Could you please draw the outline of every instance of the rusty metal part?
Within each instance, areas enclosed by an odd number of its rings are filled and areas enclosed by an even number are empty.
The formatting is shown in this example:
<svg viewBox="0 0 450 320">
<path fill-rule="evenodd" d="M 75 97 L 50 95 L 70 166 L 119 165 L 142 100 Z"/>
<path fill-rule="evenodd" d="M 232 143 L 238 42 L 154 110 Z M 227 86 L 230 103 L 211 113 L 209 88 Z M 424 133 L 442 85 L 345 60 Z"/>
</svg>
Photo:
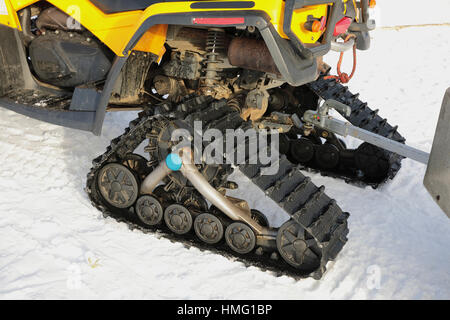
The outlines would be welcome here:
<svg viewBox="0 0 450 320">
<path fill-rule="evenodd" d="M 116 104 L 120 105 L 127 104 L 134 104 L 138 105 L 143 103 L 143 90 L 145 90 L 145 81 L 149 72 L 151 65 L 158 57 L 149 53 L 138 51 L 133 51 L 128 58 L 126 63 L 121 72 L 113 90 L 110 101 L 111 104 Z"/>
<path fill-rule="evenodd" d="M 303 132 L 304 136 L 307 136 L 311 135 L 311 134 L 314 130 L 314 126 L 308 123 L 305 123 L 303 126 Z"/>
<path fill-rule="evenodd" d="M 245 96 L 243 95 L 239 95 L 234 97 L 233 98 L 228 100 L 227 103 L 228 107 L 240 113 L 241 113 L 242 109 L 242 105 L 244 105 L 245 100 Z"/>
<path fill-rule="evenodd" d="M 228 86 L 219 84 L 215 84 L 217 85 L 208 86 L 204 86 L 200 88 L 199 88 L 198 92 L 200 95 L 211 96 L 216 99 L 220 100 L 221 99 L 229 99 L 232 94 L 232 92 Z"/>
<path fill-rule="evenodd" d="M 225 84 L 221 83 L 221 77 L 220 73 L 222 70 L 220 65 L 224 63 L 222 59 L 226 46 L 226 34 L 224 29 L 216 28 L 210 28 L 208 31 L 208 35 L 206 43 L 206 51 L 204 63 L 203 74 L 201 78 L 201 86 L 199 89 L 200 94 L 214 97 L 216 99 L 228 99 L 232 93 L 231 89 Z"/>
<path fill-rule="evenodd" d="M 280 75 L 280 73 L 264 41 L 263 40 L 259 40 L 247 38 L 235 38 L 230 43 L 228 50 L 228 58 L 231 65 L 247 69 Z"/>
<path fill-rule="evenodd" d="M 159 96 L 163 96 L 168 95 L 172 101 L 177 101 L 181 98 L 189 94 L 189 90 L 186 87 L 183 80 L 165 76 L 159 75 L 154 77 L 153 84 L 154 88 Z"/>
<path fill-rule="evenodd" d="M 221 79 L 218 73 L 223 70 L 218 68 L 218 64 L 223 62 L 219 57 L 221 51 L 223 51 L 225 47 L 225 33 L 224 29 L 215 28 L 211 28 L 208 33 L 206 48 L 207 52 L 205 56 L 205 74 L 203 78 L 205 86 L 212 86 L 216 84 Z"/>
<path fill-rule="evenodd" d="M 167 34 L 167 44 L 172 48 L 177 49 L 181 51 L 185 50 L 198 52 L 203 54 L 206 53 L 205 46 L 207 42 L 208 34 L 208 30 L 206 29 L 183 27 L 173 25 L 169 27 Z M 227 47 L 230 41 L 230 39 L 226 34 L 224 38 L 225 42 L 225 47 Z"/>
<path fill-rule="evenodd" d="M 293 121 L 290 115 L 278 112 L 273 112 L 269 117 L 265 117 L 259 121 L 253 123 L 256 128 L 263 130 L 275 130 L 281 133 L 286 133 L 290 131 L 294 125 Z"/>
<path fill-rule="evenodd" d="M 171 60 L 165 64 L 164 64 L 162 68 L 163 72 L 166 76 L 183 79 L 195 80 L 200 78 L 202 69 L 201 63 L 204 57 L 198 53 L 190 51 L 182 51 L 180 52 L 173 52 L 171 56 Z"/>
<path fill-rule="evenodd" d="M 163 96 L 166 95 L 172 95 L 177 93 L 178 91 L 178 87 L 177 80 L 173 78 L 165 76 L 159 75 L 157 75 L 154 79 L 154 81 L 153 81 L 155 89 L 159 95 Z"/>
<path fill-rule="evenodd" d="M 266 112 L 268 108 L 270 94 L 264 89 L 256 89 L 249 92 L 246 99 L 245 107 L 241 113 L 241 117 L 245 120 L 251 119 L 251 121 L 256 121 L 263 117 Z"/>
</svg>

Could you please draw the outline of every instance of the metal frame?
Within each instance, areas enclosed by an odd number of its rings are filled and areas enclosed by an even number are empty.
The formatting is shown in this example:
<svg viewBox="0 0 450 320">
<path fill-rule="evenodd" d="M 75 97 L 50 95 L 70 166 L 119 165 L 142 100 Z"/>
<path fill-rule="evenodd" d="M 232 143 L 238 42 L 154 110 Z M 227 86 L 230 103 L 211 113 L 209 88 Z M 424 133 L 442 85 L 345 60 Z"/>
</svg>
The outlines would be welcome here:
<svg viewBox="0 0 450 320">
<path fill-rule="evenodd" d="M 331 42 L 333 38 L 334 27 L 338 21 L 339 14 L 342 12 L 342 0 L 285 0 L 285 10 L 283 26 L 283 31 L 291 40 L 303 58 L 308 58 L 322 56 L 329 52 L 331 46 Z M 321 45 L 313 48 L 306 48 L 304 45 L 291 29 L 294 10 L 300 9 L 306 6 L 317 5 L 320 4 L 333 4 L 329 17 L 327 20 L 327 25 L 325 33 L 323 36 L 323 40 Z"/>
<path fill-rule="evenodd" d="M 335 119 L 328 115 L 329 109 L 335 109 L 339 112 L 347 115 L 348 117 L 351 111 L 350 107 L 335 100 L 328 100 L 316 111 L 306 111 L 303 120 L 306 122 L 344 137 L 351 136 L 397 154 L 414 160 L 424 164 L 428 164 L 429 154 L 420 150 L 414 148 L 401 143 L 352 125 L 351 123 Z"/>
</svg>

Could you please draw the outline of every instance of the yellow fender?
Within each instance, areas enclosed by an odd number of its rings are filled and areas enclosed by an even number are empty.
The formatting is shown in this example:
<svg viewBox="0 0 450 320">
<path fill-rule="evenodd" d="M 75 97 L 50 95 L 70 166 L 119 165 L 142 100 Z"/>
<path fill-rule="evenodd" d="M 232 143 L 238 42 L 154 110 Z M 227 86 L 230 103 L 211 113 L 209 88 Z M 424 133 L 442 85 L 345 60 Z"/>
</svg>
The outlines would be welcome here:
<svg viewBox="0 0 450 320">
<path fill-rule="evenodd" d="M 83 25 L 107 46 L 118 56 L 126 55 L 124 51 L 134 35 L 145 21 L 151 17 L 163 14 L 192 13 L 235 11 L 243 9 L 210 9 L 192 9 L 191 5 L 198 1 L 168 2 L 163 2 L 152 5 L 143 11 L 133 11 L 111 14 L 105 14 L 88 0 L 69 1 L 65 0 L 47 0 L 53 5 L 68 14 Z M 324 31 L 312 32 L 304 28 L 308 16 L 319 18 L 327 14 L 328 4 L 323 4 L 303 8 L 293 11 L 292 30 L 303 43 L 316 43 Z M 167 25 L 171 23 L 167 20 L 167 24 L 155 25 L 148 30 L 133 49 L 152 53 L 159 56 L 165 53 L 164 46 L 166 39 Z M 269 16 L 272 24 L 283 38 L 287 38 L 283 31 L 284 1 L 262 0 L 254 0 L 255 5 L 250 11 L 263 12 Z M 0 6 L 3 2 L 10 14 L 0 14 L 0 23 L 21 30 L 17 12 L 26 7 L 38 2 L 38 0 L 0 0 Z"/>
</svg>

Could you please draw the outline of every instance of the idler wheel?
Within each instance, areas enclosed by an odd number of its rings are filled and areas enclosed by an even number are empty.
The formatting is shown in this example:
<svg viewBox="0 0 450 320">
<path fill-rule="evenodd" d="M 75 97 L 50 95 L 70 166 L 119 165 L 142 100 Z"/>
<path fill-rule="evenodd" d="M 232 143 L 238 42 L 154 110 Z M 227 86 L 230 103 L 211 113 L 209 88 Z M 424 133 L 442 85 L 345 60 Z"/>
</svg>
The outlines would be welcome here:
<svg viewBox="0 0 450 320">
<path fill-rule="evenodd" d="M 321 254 L 316 241 L 306 230 L 293 220 L 290 220 L 281 226 L 278 232 L 277 241 L 277 247 L 280 254 L 287 263 L 299 270 L 303 272 L 311 272 L 317 269 L 320 265 Z"/>
</svg>

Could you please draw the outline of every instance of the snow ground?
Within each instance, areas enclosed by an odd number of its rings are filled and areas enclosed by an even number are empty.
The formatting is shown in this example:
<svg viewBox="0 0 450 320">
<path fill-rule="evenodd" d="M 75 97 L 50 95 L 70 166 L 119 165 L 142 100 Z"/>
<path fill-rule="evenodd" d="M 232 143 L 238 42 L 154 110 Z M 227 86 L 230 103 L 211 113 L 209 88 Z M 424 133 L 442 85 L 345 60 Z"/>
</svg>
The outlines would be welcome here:
<svg viewBox="0 0 450 320">
<path fill-rule="evenodd" d="M 0 153 L 3 159 L 0 171 L 0 299 L 69 299 L 113 298 L 128 299 L 311 299 L 322 298 L 345 299 L 450 299 L 450 253 L 448 249 L 450 238 L 450 222 L 428 195 L 422 185 L 425 167 L 407 159 L 397 178 L 379 190 L 357 188 L 336 180 L 313 175 L 314 183 L 326 185 L 329 195 L 337 199 L 342 208 L 351 213 L 349 242 L 320 282 L 310 279 L 298 281 L 285 277 L 278 277 L 210 253 L 189 249 L 156 236 L 129 230 L 125 225 L 103 217 L 92 207 L 83 189 L 91 159 L 102 153 L 111 139 L 120 134 L 134 114 L 108 114 L 102 137 L 36 121 L 0 108 Z M 358 72 L 350 84 L 352 91 L 359 92 L 371 107 L 380 109 L 382 115 L 398 125 L 410 144 L 425 150 L 430 150 L 443 94 L 449 85 L 450 63 L 450 27 L 437 27 L 374 31 L 372 49 L 359 54 Z M 275 210 L 264 208 L 274 221 Z M 350 61 L 345 60 L 344 69 L 350 69 Z M 334 65 L 337 57 L 333 56 L 329 62 Z"/>
</svg>

